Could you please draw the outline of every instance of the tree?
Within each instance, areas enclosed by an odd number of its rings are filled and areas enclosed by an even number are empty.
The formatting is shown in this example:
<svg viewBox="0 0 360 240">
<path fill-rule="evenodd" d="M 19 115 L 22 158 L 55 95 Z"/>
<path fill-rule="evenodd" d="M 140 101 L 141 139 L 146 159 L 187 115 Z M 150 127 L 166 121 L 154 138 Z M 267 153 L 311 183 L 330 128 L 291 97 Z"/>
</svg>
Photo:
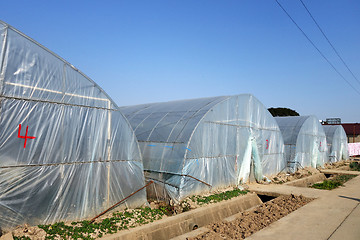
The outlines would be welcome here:
<svg viewBox="0 0 360 240">
<path fill-rule="evenodd" d="M 268 110 L 272 115 L 273 117 L 282 116 L 300 116 L 299 113 L 298 113 L 294 110 L 287 108 L 283 108 L 277 107 L 279 108 L 269 108 Z"/>
</svg>

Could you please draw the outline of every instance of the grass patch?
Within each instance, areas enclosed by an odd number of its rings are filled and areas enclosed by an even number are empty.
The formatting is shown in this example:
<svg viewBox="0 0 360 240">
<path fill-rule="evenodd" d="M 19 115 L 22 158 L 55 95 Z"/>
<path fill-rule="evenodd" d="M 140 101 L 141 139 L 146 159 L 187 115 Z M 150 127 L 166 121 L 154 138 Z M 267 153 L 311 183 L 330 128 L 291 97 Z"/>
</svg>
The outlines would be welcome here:
<svg viewBox="0 0 360 240">
<path fill-rule="evenodd" d="M 351 162 L 349 166 L 351 170 L 356 171 L 360 171 L 360 164 L 357 162 Z"/>
<path fill-rule="evenodd" d="M 224 192 L 218 194 L 214 194 L 209 196 L 201 196 L 197 195 L 190 197 L 190 199 L 200 205 L 206 204 L 209 203 L 216 203 L 224 200 L 228 200 L 232 198 L 236 197 L 240 195 L 244 195 L 248 193 L 248 191 L 246 190 L 241 190 L 237 188 L 234 188 L 234 190 L 232 190 Z"/>
<path fill-rule="evenodd" d="M 355 175 L 339 175 L 329 180 L 325 180 L 321 183 L 317 183 L 312 185 L 311 187 L 313 188 L 327 190 L 331 190 L 340 186 L 343 186 L 344 183 L 357 176 Z"/>
</svg>

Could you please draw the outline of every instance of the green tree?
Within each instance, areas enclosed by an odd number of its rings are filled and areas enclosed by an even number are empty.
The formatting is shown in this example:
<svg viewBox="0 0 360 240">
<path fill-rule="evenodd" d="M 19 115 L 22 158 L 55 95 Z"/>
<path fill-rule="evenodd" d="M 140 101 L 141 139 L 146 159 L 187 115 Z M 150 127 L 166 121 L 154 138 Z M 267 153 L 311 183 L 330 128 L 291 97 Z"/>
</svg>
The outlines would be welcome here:
<svg viewBox="0 0 360 240">
<path fill-rule="evenodd" d="M 268 110 L 272 115 L 273 117 L 282 116 L 300 116 L 299 113 L 298 113 L 294 110 L 287 108 L 283 108 L 277 107 L 279 108 L 269 108 Z"/>
</svg>

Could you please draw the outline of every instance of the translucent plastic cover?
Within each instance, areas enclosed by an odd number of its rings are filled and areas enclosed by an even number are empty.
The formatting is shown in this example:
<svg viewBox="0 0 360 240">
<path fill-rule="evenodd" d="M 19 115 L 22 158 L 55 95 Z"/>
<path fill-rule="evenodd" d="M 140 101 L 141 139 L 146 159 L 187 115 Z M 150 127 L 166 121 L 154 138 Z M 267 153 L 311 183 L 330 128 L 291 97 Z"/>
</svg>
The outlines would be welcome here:
<svg viewBox="0 0 360 240">
<path fill-rule="evenodd" d="M 284 159 L 284 145 L 280 130 L 276 122 L 264 106 L 252 95 L 244 94 L 244 95 L 216 97 L 130 106 L 121 108 L 136 133 L 143 156 L 144 166 L 148 179 L 154 179 L 166 189 L 166 193 L 173 199 L 178 200 L 190 195 L 216 188 L 234 186 L 249 180 L 250 172 L 254 171 L 255 178 L 259 181 L 263 180 L 263 175 L 271 175 L 279 172 L 286 167 Z"/>
<path fill-rule="evenodd" d="M 286 159 L 290 168 L 293 170 L 304 167 L 310 166 L 315 168 L 319 166 L 323 166 L 328 160 L 327 143 L 325 133 L 322 126 L 319 121 L 315 116 L 297 116 L 293 117 L 275 117 L 283 136 L 285 145 Z"/>
<path fill-rule="evenodd" d="M 136 138 L 128 122 L 118 110 L 116 104 L 92 81 L 65 61 L 23 34 L 4 23 L 0 22 L 0 162 L 0 228 L 5 229 L 24 223 L 32 224 L 42 224 L 65 220 L 78 220 L 94 216 L 140 188 L 144 185 L 143 167 L 140 153 Z M 139 206 L 146 202 L 145 191 L 141 191 L 127 201 L 127 206 Z"/>
<path fill-rule="evenodd" d="M 349 157 L 348 145 L 346 132 L 345 132 L 344 128 L 340 125 L 323 125 L 324 130 L 326 135 L 327 143 L 328 147 L 329 159 L 331 162 L 335 162 L 343 160 L 347 160 Z"/>
</svg>

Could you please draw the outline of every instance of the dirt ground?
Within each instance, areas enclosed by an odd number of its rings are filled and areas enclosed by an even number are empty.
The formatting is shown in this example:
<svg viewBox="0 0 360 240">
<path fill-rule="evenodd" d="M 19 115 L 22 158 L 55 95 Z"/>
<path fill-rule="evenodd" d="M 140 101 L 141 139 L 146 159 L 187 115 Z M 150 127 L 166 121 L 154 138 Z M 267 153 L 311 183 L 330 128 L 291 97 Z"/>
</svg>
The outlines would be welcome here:
<svg viewBox="0 0 360 240">
<path fill-rule="evenodd" d="M 306 167 L 302 169 L 300 169 L 294 173 L 287 173 L 283 172 L 278 174 L 278 175 L 270 177 L 271 183 L 278 184 L 280 184 L 298 179 L 306 177 L 320 172 L 319 170 L 311 167 Z"/>
<path fill-rule="evenodd" d="M 210 227 L 213 231 L 204 236 L 199 236 L 194 239 L 241 239 L 252 234 L 252 233 L 261 229 L 273 222 L 311 201 L 303 197 L 289 196 L 291 197 L 280 197 L 259 207 L 258 213 L 252 212 L 246 212 L 241 215 L 245 218 L 235 222 L 229 223 L 224 222 L 215 224 Z M 311 167 L 307 167 L 294 173 L 281 173 L 275 176 L 270 177 L 271 183 L 269 184 L 280 184 L 302 178 L 321 172 L 319 170 Z M 30 226 L 25 224 L 16 228 L 12 233 L 16 236 L 27 236 L 33 239 L 44 239 L 46 232 L 36 226 Z M 355 160 L 359 161 L 360 160 L 351 158 L 350 160 L 332 163 L 333 164 L 325 164 L 324 169 L 333 169 L 350 170 L 349 164 Z M 194 209 L 208 205 L 209 204 L 204 204 L 200 205 L 195 202 L 189 197 L 185 199 L 186 207 L 190 209 Z M 175 207 L 173 215 L 179 214 L 184 211 L 184 206 L 179 205 Z M 154 201 L 149 204 L 152 209 L 157 209 L 162 206 L 161 202 Z M 233 189 L 229 187 L 230 188 L 213 191 L 211 193 L 203 194 L 201 195 L 206 196 L 211 194 L 218 193 Z M 96 222 L 99 222 L 106 218 L 112 217 L 112 211 L 96 220 Z M 243 187 L 246 189 L 248 188 L 245 184 Z"/>
<path fill-rule="evenodd" d="M 236 220 L 229 222 L 223 221 L 211 224 L 206 227 L 211 231 L 193 238 L 188 238 L 188 240 L 213 239 L 215 240 L 226 239 L 244 239 L 249 236 L 258 231 L 266 227 L 272 223 L 294 211 L 312 201 L 313 199 L 306 198 L 302 196 L 297 196 L 292 195 L 288 196 L 281 196 L 277 198 L 267 202 L 252 210 L 242 213 Z"/>
<path fill-rule="evenodd" d="M 33 240 L 41 240 L 45 239 L 46 233 L 43 229 L 41 229 L 36 226 L 30 226 L 26 224 L 25 225 L 19 226 L 12 232 L 13 237 L 14 236 L 24 236 L 29 238 Z"/>
<path fill-rule="evenodd" d="M 151 201 L 148 206 L 152 209 L 158 209 L 162 207 L 168 207 L 170 211 L 168 217 L 166 214 L 161 216 L 156 217 L 155 216 L 156 220 L 162 219 L 179 214 L 183 212 L 206 206 L 213 203 L 211 202 L 200 204 L 196 202 L 196 198 L 199 197 L 210 196 L 210 195 L 222 193 L 228 191 L 234 190 L 234 187 L 227 187 L 229 188 L 218 189 L 211 192 L 200 195 L 196 195 L 187 198 L 182 201 L 179 205 L 175 205 L 170 201 L 171 206 L 167 203 L 159 201 Z M 37 226 L 30 226 L 27 224 L 16 227 L 17 228 L 11 232 L 15 236 L 21 237 L 22 236 L 27 237 L 33 240 L 40 240 L 44 239 L 47 235 L 45 231 Z M 136 227 L 142 225 L 144 225 L 137 222 L 140 213 L 136 209 L 132 209 L 120 210 L 114 209 L 96 219 L 94 223 L 101 223 L 103 220 L 112 218 L 114 213 L 118 212 L 121 213 L 127 212 L 128 213 L 134 213 L 134 217 L 128 219 L 127 226 Z M 79 227 L 82 225 L 80 223 L 73 225 L 71 221 L 64 223 L 68 226 Z M 99 232 L 98 230 L 95 230 L 94 234 L 90 234 L 90 238 L 91 237 L 96 239 Z M 116 224 L 119 228 L 120 223 Z M 57 240 L 62 238 L 58 237 Z M 245 190 L 243 188 L 239 190 Z"/>
<path fill-rule="evenodd" d="M 317 169 L 312 167 L 306 167 L 302 169 L 300 169 L 294 173 L 287 173 L 283 172 L 269 178 L 273 184 L 280 184 L 291 181 L 299 179 L 315 174 L 320 173 L 321 172 Z M 342 161 L 331 163 L 325 163 L 323 168 L 321 169 L 332 169 L 345 170 L 349 171 L 351 170 L 349 166 L 351 162 L 358 161 L 360 159 L 351 157 L 349 160 Z"/>
<path fill-rule="evenodd" d="M 343 161 L 331 163 L 332 164 L 326 163 L 325 162 L 324 169 L 335 169 L 346 170 L 350 170 L 350 166 L 349 168 L 350 163 L 354 161 L 355 160 L 351 159 L 349 160 Z"/>
</svg>

